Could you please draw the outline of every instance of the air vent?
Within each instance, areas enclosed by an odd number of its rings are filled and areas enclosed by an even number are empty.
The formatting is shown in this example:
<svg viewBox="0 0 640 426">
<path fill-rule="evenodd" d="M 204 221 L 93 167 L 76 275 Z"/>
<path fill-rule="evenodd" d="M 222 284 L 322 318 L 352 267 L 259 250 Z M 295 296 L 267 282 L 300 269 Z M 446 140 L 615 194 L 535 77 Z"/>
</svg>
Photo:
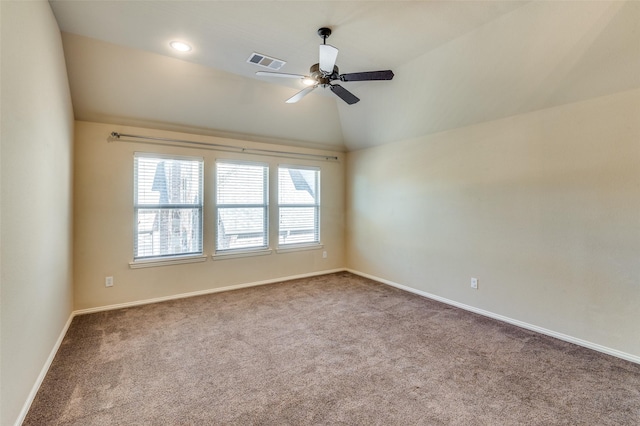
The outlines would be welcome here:
<svg viewBox="0 0 640 426">
<path fill-rule="evenodd" d="M 287 62 L 277 59 L 261 54 L 253 52 L 247 61 L 248 62 L 272 70 L 280 70 Z"/>
</svg>

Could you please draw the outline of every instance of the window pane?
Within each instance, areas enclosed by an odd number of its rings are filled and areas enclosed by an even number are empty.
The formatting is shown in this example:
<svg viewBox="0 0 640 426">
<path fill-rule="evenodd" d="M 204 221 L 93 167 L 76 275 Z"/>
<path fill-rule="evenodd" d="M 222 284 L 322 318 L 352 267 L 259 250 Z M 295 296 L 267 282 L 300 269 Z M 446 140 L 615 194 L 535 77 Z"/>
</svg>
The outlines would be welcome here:
<svg viewBox="0 0 640 426">
<path fill-rule="evenodd" d="M 137 205 L 188 204 L 201 204 L 202 162 L 198 161 L 144 157 L 136 157 L 137 168 L 136 173 L 136 183 Z"/>
<path fill-rule="evenodd" d="M 153 257 L 202 253 L 201 210 L 197 208 L 180 208 L 178 209 L 138 209 L 137 214 L 137 226 L 136 243 L 134 249 L 136 258 Z"/>
<path fill-rule="evenodd" d="M 168 256 L 177 256 L 191 254 L 202 254 L 202 223 L 203 159 L 173 158 L 136 153 L 134 160 L 134 206 L 135 214 L 134 259 Z"/>
<path fill-rule="evenodd" d="M 258 248 L 267 246 L 266 224 L 265 220 L 266 212 L 266 208 L 262 207 L 256 208 L 218 208 L 218 217 L 217 250 L 222 250 L 246 248 Z"/>
<path fill-rule="evenodd" d="M 318 170 L 299 169 L 291 168 L 281 168 L 279 170 L 279 204 L 316 204 L 318 185 Z"/>
<path fill-rule="evenodd" d="M 280 217 L 279 240 L 279 245 L 315 242 L 319 242 L 317 216 L 318 209 L 315 207 L 280 207 Z"/>
<path fill-rule="evenodd" d="M 217 204 L 264 204 L 266 197 L 266 179 L 267 167 L 262 165 L 240 164 L 217 162 Z"/>
<path fill-rule="evenodd" d="M 319 218 L 320 199 L 319 192 L 319 180 L 320 170 L 314 169 L 287 167 L 280 167 L 278 172 L 279 230 L 279 245 L 284 245 L 306 243 L 320 243 Z"/>
<path fill-rule="evenodd" d="M 217 219 L 216 252 L 226 250 L 268 248 L 268 165 L 258 163 L 243 163 L 219 161 L 216 164 L 216 183 Z"/>
</svg>

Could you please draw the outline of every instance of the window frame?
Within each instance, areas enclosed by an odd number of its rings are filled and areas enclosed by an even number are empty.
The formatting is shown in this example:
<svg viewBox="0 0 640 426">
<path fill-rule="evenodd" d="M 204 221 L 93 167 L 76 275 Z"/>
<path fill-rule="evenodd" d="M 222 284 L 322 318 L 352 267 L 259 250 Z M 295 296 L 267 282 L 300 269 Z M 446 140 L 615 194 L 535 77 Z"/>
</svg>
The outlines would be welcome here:
<svg viewBox="0 0 640 426">
<path fill-rule="evenodd" d="M 149 152 L 134 152 L 133 183 L 133 217 L 134 221 L 133 226 L 133 261 L 129 264 L 131 268 L 138 268 L 150 266 L 160 266 L 168 264 L 173 264 L 199 262 L 206 260 L 204 252 L 204 157 L 198 156 L 188 156 Z M 137 256 L 139 237 L 139 210 L 164 210 L 171 211 L 176 209 L 197 209 L 199 220 L 198 226 L 199 234 L 199 251 L 184 253 L 177 253 L 158 255 Z M 143 204 L 139 202 L 138 195 L 138 179 L 139 175 L 138 158 L 146 158 L 162 160 L 190 161 L 197 162 L 199 167 L 198 198 L 200 203 L 169 203 Z"/>
<path fill-rule="evenodd" d="M 323 248 L 321 236 L 321 171 L 321 167 L 289 164 L 279 164 L 277 168 L 277 200 L 278 222 L 278 228 L 277 251 L 281 253 L 306 249 Z M 313 204 L 290 203 L 281 203 L 280 196 L 280 190 L 281 186 L 280 173 L 280 169 L 291 169 L 313 171 L 316 173 L 316 178 L 315 199 Z M 281 230 L 281 208 L 288 208 L 314 208 L 314 233 L 317 237 L 315 241 L 311 241 L 288 243 L 284 244 L 280 242 Z"/>
<path fill-rule="evenodd" d="M 266 162 L 241 160 L 225 158 L 217 158 L 215 161 L 214 182 L 215 180 L 214 199 L 214 214 L 215 220 L 214 227 L 215 231 L 214 236 L 214 248 L 212 258 L 215 259 L 230 258 L 271 254 L 270 243 L 270 193 L 269 189 L 270 181 L 270 164 Z M 220 210 L 237 208 L 263 208 L 263 226 L 264 244 L 259 246 L 228 248 L 218 248 L 219 232 Z M 263 167 L 263 203 L 259 204 L 252 203 L 232 204 L 222 204 L 218 202 L 219 188 L 218 164 L 242 165 L 259 167 Z"/>
</svg>

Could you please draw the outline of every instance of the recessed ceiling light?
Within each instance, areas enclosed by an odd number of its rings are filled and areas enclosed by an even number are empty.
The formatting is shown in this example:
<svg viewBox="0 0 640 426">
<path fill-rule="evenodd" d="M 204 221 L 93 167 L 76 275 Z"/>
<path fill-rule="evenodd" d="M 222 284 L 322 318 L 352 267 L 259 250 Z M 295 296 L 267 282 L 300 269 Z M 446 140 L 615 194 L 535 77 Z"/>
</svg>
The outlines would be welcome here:
<svg viewBox="0 0 640 426">
<path fill-rule="evenodd" d="M 190 51 L 192 50 L 191 46 L 183 42 L 177 41 L 173 41 L 169 43 L 172 48 L 181 52 L 185 52 Z"/>
</svg>

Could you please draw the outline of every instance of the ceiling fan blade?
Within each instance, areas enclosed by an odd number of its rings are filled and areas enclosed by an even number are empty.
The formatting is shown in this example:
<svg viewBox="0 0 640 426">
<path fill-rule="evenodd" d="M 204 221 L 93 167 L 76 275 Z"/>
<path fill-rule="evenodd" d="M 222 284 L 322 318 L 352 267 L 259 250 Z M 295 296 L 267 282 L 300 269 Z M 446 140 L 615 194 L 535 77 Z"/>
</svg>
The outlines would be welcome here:
<svg viewBox="0 0 640 426">
<path fill-rule="evenodd" d="M 332 74 L 337 59 L 338 53 L 338 49 L 333 46 L 327 44 L 323 44 L 319 46 L 319 67 L 321 71 L 328 74 Z"/>
<path fill-rule="evenodd" d="M 285 78 L 299 79 L 306 78 L 307 76 L 296 74 L 281 73 L 275 72 L 258 71 L 256 74 L 258 76 L 274 77 Z"/>
<path fill-rule="evenodd" d="M 286 101 L 286 103 L 295 103 L 299 101 L 305 96 L 312 91 L 318 86 L 316 85 L 312 86 L 310 86 L 304 89 L 297 93 Z"/>
<path fill-rule="evenodd" d="M 337 85 L 331 85 L 330 87 L 333 93 L 335 94 L 343 100 L 350 105 L 357 103 L 360 99 L 358 98 L 346 89 L 341 86 L 336 84 Z"/>
<path fill-rule="evenodd" d="M 394 73 L 390 70 L 384 70 L 380 71 L 375 71 L 355 73 L 345 74 L 340 75 L 340 80 L 345 82 L 352 81 L 361 81 L 384 80 L 390 80 L 394 77 Z"/>
</svg>

